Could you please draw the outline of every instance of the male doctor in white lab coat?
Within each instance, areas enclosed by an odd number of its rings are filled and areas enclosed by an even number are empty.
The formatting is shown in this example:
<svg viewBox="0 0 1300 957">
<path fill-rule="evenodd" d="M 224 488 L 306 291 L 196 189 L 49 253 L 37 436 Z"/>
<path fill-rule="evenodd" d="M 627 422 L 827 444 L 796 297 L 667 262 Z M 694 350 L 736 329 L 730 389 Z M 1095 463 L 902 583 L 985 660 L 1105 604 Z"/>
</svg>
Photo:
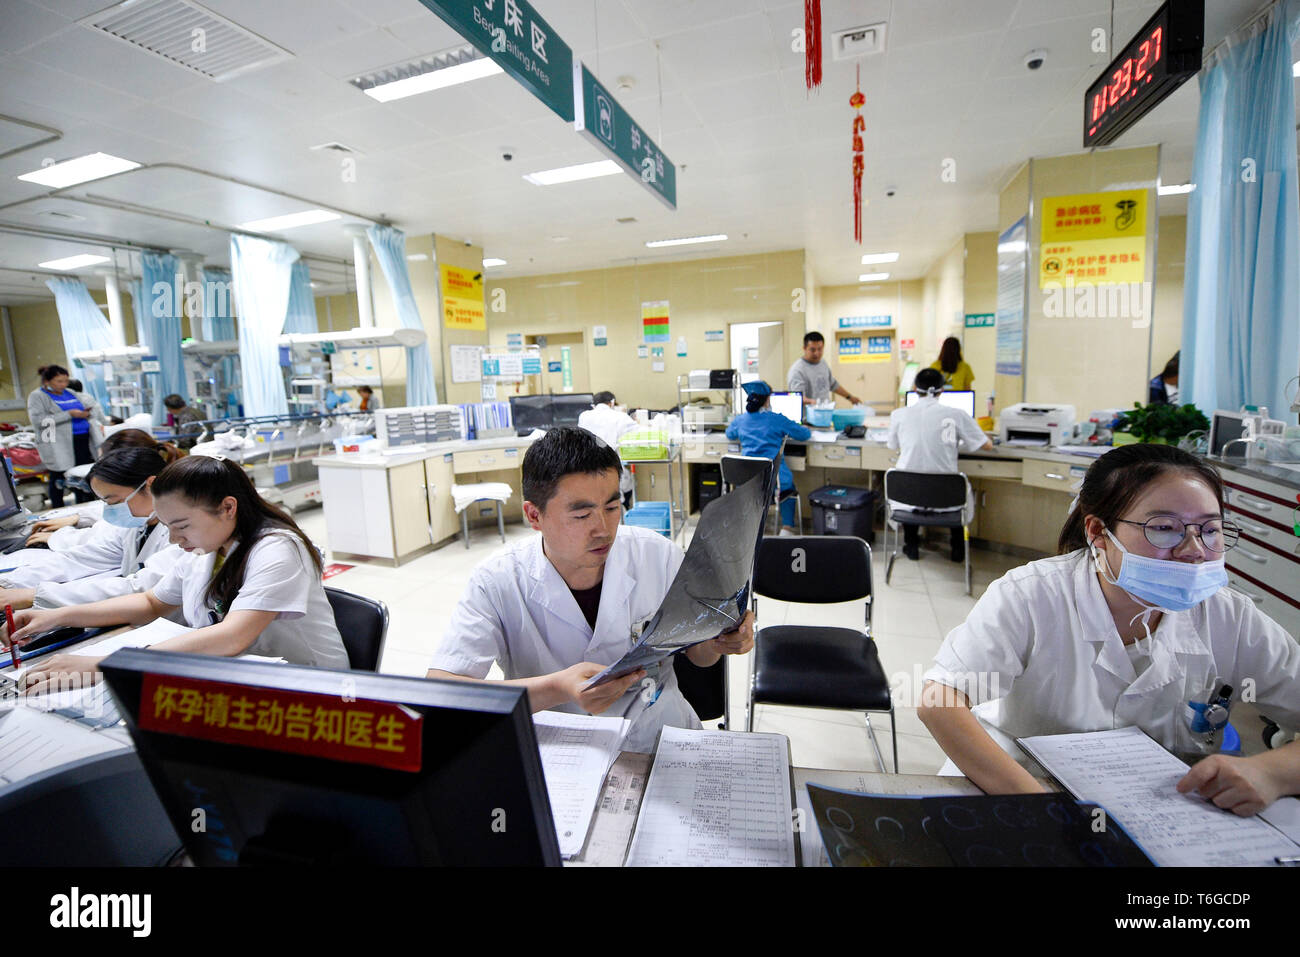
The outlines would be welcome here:
<svg viewBox="0 0 1300 957">
<path fill-rule="evenodd" d="M 586 683 L 606 667 L 618 661 L 634 644 L 633 627 L 654 616 L 685 556 L 679 547 L 652 530 L 621 525 L 618 458 L 614 450 L 584 428 L 554 428 L 530 447 L 523 462 L 524 513 L 531 526 L 542 533 L 484 562 L 475 571 L 430 666 L 427 677 L 484 680 L 493 662 L 499 663 L 507 683 L 525 686 L 533 711 L 548 709 L 626 717 L 632 722 L 623 749 L 649 752 L 662 726 L 699 728 L 701 723 L 679 690 L 670 660 L 659 664 L 654 675 L 642 670 L 590 689 Z M 724 654 L 746 654 L 753 646 L 753 615 L 747 612 L 739 629 L 691 647 L 685 653 L 696 666 L 710 667 Z"/>
<path fill-rule="evenodd" d="M 625 433 L 636 427 L 636 421 L 625 412 L 616 408 L 616 398 L 612 392 L 603 391 L 593 395 L 593 407 L 581 413 L 578 419 L 578 426 L 592 432 L 617 451 L 619 440 Z M 621 471 L 620 488 L 625 508 L 630 508 L 634 479 L 629 469 L 624 465 Z"/>
</svg>

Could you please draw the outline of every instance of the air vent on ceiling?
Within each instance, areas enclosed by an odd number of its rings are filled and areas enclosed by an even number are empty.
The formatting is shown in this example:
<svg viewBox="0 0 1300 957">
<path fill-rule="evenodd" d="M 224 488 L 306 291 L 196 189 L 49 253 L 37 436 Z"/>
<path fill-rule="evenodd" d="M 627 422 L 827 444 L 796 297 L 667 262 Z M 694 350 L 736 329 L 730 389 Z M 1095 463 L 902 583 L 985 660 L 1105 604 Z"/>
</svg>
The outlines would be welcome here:
<svg viewBox="0 0 1300 957">
<path fill-rule="evenodd" d="M 831 38 L 831 48 L 834 60 L 844 60 L 884 52 L 885 46 L 887 23 L 881 22 L 875 24 L 834 32 Z"/>
<path fill-rule="evenodd" d="M 191 0 L 126 0 L 78 21 L 82 25 L 215 81 L 222 81 L 291 58 L 291 53 Z"/>
<path fill-rule="evenodd" d="M 349 82 L 363 92 L 398 81 L 473 62 L 484 57 L 472 44 L 466 43 L 449 49 L 412 60 L 392 65 L 353 77 Z"/>
<path fill-rule="evenodd" d="M 308 148 L 313 151 L 331 151 L 344 154 L 355 154 L 361 152 L 337 141 L 334 141 L 312 146 Z"/>
</svg>

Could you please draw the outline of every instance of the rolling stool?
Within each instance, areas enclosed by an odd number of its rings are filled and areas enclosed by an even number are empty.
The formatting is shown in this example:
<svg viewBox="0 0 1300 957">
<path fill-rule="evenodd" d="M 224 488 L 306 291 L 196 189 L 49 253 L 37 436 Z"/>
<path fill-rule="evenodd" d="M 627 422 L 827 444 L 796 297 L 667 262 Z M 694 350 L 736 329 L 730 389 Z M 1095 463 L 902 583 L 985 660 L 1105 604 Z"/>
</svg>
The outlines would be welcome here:
<svg viewBox="0 0 1300 957">
<path fill-rule="evenodd" d="M 494 501 L 496 505 L 497 522 L 502 543 L 505 543 L 503 508 L 513 492 L 507 483 L 495 482 L 460 485 L 452 484 L 452 493 L 455 511 L 461 516 L 463 539 L 466 549 L 470 547 L 468 537 L 469 533 L 467 509 L 472 504 L 482 501 Z"/>
</svg>

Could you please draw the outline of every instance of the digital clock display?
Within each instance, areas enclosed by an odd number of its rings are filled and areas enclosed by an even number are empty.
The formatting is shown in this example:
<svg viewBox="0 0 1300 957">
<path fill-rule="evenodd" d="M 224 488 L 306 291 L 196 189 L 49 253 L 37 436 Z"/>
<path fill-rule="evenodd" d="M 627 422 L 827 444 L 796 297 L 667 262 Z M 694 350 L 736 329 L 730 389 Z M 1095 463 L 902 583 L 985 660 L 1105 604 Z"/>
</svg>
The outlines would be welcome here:
<svg viewBox="0 0 1300 957">
<path fill-rule="evenodd" d="M 1169 0 L 1155 14 L 1087 90 L 1084 107 L 1084 147 L 1091 147 L 1109 144 L 1200 69 L 1204 14 L 1203 0 Z"/>
</svg>

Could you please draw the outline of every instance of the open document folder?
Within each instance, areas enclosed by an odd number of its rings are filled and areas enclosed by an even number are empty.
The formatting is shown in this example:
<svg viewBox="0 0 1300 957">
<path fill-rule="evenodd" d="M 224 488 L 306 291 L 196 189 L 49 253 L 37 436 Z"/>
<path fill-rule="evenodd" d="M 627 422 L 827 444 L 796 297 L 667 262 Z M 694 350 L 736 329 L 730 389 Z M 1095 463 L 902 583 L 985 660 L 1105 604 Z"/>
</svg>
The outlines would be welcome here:
<svg viewBox="0 0 1300 957">
<path fill-rule="evenodd" d="M 773 496 L 768 478 L 760 474 L 710 503 L 703 512 L 683 562 L 656 614 L 652 617 L 636 644 L 622 659 L 592 679 L 590 687 L 652 665 L 688 647 L 736 628 L 743 617 L 758 544 L 761 538 L 766 509 Z"/>
</svg>

